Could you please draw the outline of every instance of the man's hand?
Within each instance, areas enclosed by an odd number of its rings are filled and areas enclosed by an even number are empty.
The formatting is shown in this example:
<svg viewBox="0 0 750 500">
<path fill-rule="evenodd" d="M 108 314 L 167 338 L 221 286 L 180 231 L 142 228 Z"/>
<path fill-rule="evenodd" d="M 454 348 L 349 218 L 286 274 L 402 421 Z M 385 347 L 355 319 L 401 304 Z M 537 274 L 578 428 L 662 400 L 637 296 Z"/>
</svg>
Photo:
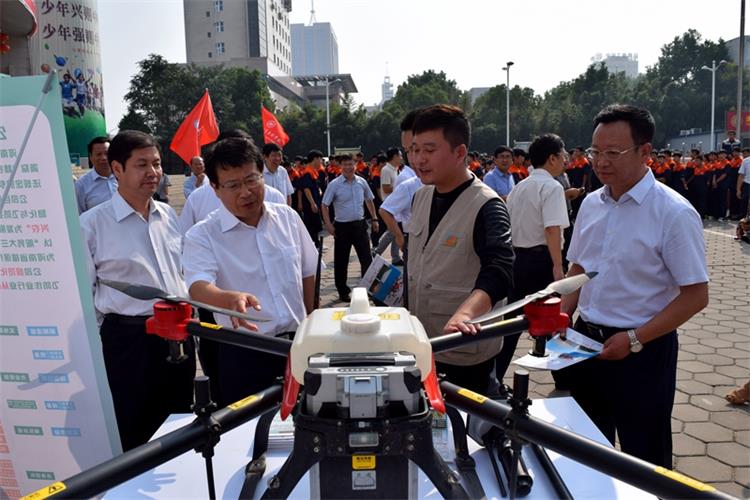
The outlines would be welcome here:
<svg viewBox="0 0 750 500">
<path fill-rule="evenodd" d="M 737 199 L 742 199 L 742 191 L 741 189 L 737 189 L 736 191 L 736 195 Z"/>
<path fill-rule="evenodd" d="M 621 360 L 630 354 L 630 341 L 627 332 L 622 331 L 615 334 L 605 341 L 603 345 L 603 349 L 598 357 L 603 360 Z"/>
<path fill-rule="evenodd" d="M 399 232 L 399 233 L 394 234 L 395 241 L 398 246 L 402 251 L 404 250 L 405 240 L 403 233 Z"/>
<path fill-rule="evenodd" d="M 229 305 L 228 309 L 243 313 L 247 313 L 248 307 L 257 310 L 261 310 L 261 306 L 256 297 L 250 294 L 242 292 L 229 292 Z M 240 318 L 234 317 L 230 317 L 233 328 L 243 327 L 253 331 L 258 331 L 258 327 L 254 324 Z"/>
<path fill-rule="evenodd" d="M 480 329 L 479 325 L 470 324 L 466 322 L 472 319 L 466 312 L 457 311 L 448 321 L 444 327 L 442 332 L 445 334 L 460 332 L 466 335 L 476 335 Z"/>
<path fill-rule="evenodd" d="M 319 209 L 317 205 L 315 203 L 311 203 L 311 209 L 313 213 L 319 213 Z"/>
<path fill-rule="evenodd" d="M 333 225 L 330 222 L 325 224 L 326 228 L 326 229 L 331 236 L 335 236 L 335 229 Z"/>
<path fill-rule="evenodd" d="M 371 230 L 373 233 L 377 233 L 379 230 L 379 224 L 378 220 L 374 219 L 371 223 Z"/>
</svg>

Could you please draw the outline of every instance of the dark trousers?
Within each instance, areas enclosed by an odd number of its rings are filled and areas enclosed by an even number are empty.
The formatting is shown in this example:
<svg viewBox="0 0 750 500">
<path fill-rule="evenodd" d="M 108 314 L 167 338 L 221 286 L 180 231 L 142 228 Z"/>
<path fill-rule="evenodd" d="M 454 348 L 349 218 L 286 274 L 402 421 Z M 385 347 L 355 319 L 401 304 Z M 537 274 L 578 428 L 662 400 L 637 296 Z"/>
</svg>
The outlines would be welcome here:
<svg viewBox="0 0 750 500">
<path fill-rule="evenodd" d="M 189 359 L 176 365 L 167 361 L 169 350 L 167 341 L 155 335 L 148 335 L 145 330 L 145 317 L 130 317 L 107 314 L 100 329 L 104 360 L 123 451 L 127 451 L 147 442 L 158 428 L 171 413 L 190 413 L 193 400 L 192 381 L 195 375 L 195 352 L 192 338 L 188 338 L 184 348 Z"/>
<path fill-rule="evenodd" d="M 449 364 L 440 362 L 436 362 L 436 369 L 438 374 L 445 375 L 446 380 L 454 384 L 481 394 L 486 395 L 489 389 L 489 379 L 494 363 L 494 357 L 479 364 L 468 366 L 462 366 Z"/>
<path fill-rule="evenodd" d="M 335 233 L 334 242 L 334 269 L 335 285 L 338 293 L 344 295 L 348 294 L 351 291 L 347 285 L 347 274 L 350 253 L 353 245 L 361 267 L 361 276 L 364 276 L 372 261 L 371 249 L 367 231 L 367 223 L 363 220 L 350 222 L 334 222 Z"/>
<path fill-rule="evenodd" d="M 676 370 L 678 350 L 677 332 L 673 331 L 645 345 L 640 353 L 631 353 L 619 361 L 607 361 L 591 358 L 570 367 L 571 394 L 586 413 L 610 442 L 614 445 L 617 434 L 622 451 L 657 465 L 672 469 L 672 449 L 671 416 L 676 386 Z M 574 326 L 576 330 L 598 341 L 602 342 L 623 328 L 594 328 L 579 319 Z"/>
<path fill-rule="evenodd" d="M 283 377 L 287 358 L 280 356 L 226 344 L 218 344 L 218 376 L 221 389 L 220 393 L 221 399 L 217 401 L 219 407 L 221 408 L 267 388 L 275 383 L 278 377 Z"/>
<path fill-rule="evenodd" d="M 552 270 L 553 264 L 548 249 L 544 244 L 530 248 L 514 247 L 515 257 L 513 268 L 513 288 L 509 297 L 509 302 L 513 302 L 544 288 L 554 280 Z M 505 374 L 513 358 L 520 334 L 515 334 L 504 338 L 502 349 L 495 358 L 496 362 L 496 374 L 498 381 L 502 383 Z M 505 316 L 514 317 L 523 313 L 522 309 Z"/>
<path fill-rule="evenodd" d="M 313 241 L 318 241 L 318 236 L 322 228 L 322 223 L 321 218 L 319 213 L 312 212 L 309 208 L 305 207 L 302 215 L 303 223 L 308 231 Z"/>
</svg>

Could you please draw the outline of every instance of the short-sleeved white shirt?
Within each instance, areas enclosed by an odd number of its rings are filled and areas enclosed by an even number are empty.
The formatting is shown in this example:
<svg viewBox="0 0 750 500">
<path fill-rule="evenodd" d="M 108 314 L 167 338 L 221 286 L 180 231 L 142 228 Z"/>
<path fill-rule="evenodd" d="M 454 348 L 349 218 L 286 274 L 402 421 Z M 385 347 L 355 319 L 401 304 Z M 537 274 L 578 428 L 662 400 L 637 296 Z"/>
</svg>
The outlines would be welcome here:
<svg viewBox="0 0 750 500">
<path fill-rule="evenodd" d="M 119 192 L 115 192 L 111 199 L 83 213 L 80 218 L 81 231 L 87 249 L 86 256 L 87 267 L 94 293 L 95 308 L 100 314 L 114 313 L 131 316 L 152 315 L 154 301 L 144 301 L 132 298 L 119 291 L 98 283 L 97 279 L 106 279 L 156 287 L 175 295 L 186 297 L 187 291 L 182 276 L 180 261 L 182 238 L 177 225 L 177 218 L 173 209 L 166 204 L 151 199 L 149 216 L 147 220 L 124 200 Z"/>
<path fill-rule="evenodd" d="M 532 171 L 529 176 L 513 187 L 507 198 L 507 204 L 511 221 L 511 233 L 513 247 L 529 248 L 547 244 L 544 233 L 545 228 L 557 226 L 563 229 L 569 226 L 569 221 L 564 191 L 561 185 L 543 168 L 537 168 Z"/>
<path fill-rule="evenodd" d="M 381 193 L 381 197 L 384 201 L 389 195 L 389 193 L 385 193 L 381 186 L 385 185 L 390 185 L 391 187 L 395 187 L 396 181 L 398 175 L 398 171 L 394 166 L 387 162 L 381 170 L 380 175 Z"/>
<path fill-rule="evenodd" d="M 408 165 L 403 165 L 402 171 L 398 173 L 397 177 L 394 184 L 394 190 L 400 184 L 412 178 L 416 177 L 416 174 L 412 168 Z"/>
<path fill-rule="evenodd" d="M 274 317 L 273 321 L 257 324 L 261 333 L 272 335 L 288 331 L 294 331 L 306 315 L 303 297 L 302 278 L 315 275 L 317 263 L 317 251 L 299 215 L 287 205 L 264 202 L 264 212 L 256 227 L 246 225 L 229 212 L 223 205 L 210 217 L 196 224 L 185 236 L 182 263 L 188 288 L 198 280 L 214 284 L 221 289 L 246 292 L 257 297 L 264 311 Z M 231 326 L 229 317 L 216 313 L 216 320 L 222 325 Z"/>
<path fill-rule="evenodd" d="M 287 172 L 283 166 L 278 167 L 275 173 L 270 171 L 265 165 L 263 169 L 263 174 L 266 186 L 274 188 L 280 192 L 285 197 L 293 195 L 294 189 Z"/>
<path fill-rule="evenodd" d="M 570 262 L 578 264 L 587 272 L 595 271 L 599 274 L 581 289 L 578 307 L 583 320 L 596 324 L 621 328 L 637 328 L 646 323 L 667 306 L 679 293 L 679 287 L 708 282 L 703 229 L 700 217 L 690 204 L 680 195 L 662 183 L 656 182 L 652 172 L 648 169 L 643 178 L 617 201 L 610 196 L 608 187 L 601 188 L 585 198 L 579 211 L 567 257 Z"/>
<path fill-rule="evenodd" d="M 412 203 L 414 195 L 419 188 L 424 185 L 419 178 L 415 176 L 399 183 L 389 197 L 382 203 L 381 208 L 391 214 L 396 220 L 402 224 L 404 233 L 408 233 L 412 212 Z"/>
</svg>

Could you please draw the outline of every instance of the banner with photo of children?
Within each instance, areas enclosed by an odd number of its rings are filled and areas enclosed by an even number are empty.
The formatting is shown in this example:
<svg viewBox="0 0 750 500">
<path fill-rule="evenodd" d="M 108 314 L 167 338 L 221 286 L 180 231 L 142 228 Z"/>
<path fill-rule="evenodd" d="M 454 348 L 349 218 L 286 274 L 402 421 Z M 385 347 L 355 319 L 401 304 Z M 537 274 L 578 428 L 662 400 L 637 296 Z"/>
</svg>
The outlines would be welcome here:
<svg viewBox="0 0 750 500">
<path fill-rule="evenodd" d="M 104 111 L 97 5 L 94 0 L 42 0 L 37 3 L 39 22 L 39 66 L 35 69 L 40 73 L 48 73 L 54 69 L 58 72 L 64 119 L 68 145 L 71 156 L 87 157 L 87 145 L 91 138 L 107 134 Z"/>
</svg>

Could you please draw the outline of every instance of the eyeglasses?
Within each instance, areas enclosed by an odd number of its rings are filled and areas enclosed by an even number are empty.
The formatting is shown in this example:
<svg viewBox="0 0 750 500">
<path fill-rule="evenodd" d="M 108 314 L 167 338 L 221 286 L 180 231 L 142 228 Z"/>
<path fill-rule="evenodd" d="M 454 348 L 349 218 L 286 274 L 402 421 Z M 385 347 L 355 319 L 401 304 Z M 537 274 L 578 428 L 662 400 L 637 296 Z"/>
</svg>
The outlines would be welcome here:
<svg viewBox="0 0 750 500">
<path fill-rule="evenodd" d="M 233 192 L 238 192 L 243 185 L 249 188 L 256 188 L 262 183 L 263 177 L 261 174 L 254 174 L 249 176 L 248 176 L 241 180 L 236 180 L 228 181 L 224 183 L 219 185 L 219 187 L 228 191 Z"/>
<path fill-rule="evenodd" d="M 641 144 L 636 144 L 624 150 L 618 150 L 612 149 L 601 151 L 595 148 L 591 147 L 586 150 L 586 153 L 590 155 L 593 160 L 597 160 L 603 158 L 611 162 L 617 161 L 621 157 L 626 154 L 630 151 L 638 148 Z"/>
</svg>

